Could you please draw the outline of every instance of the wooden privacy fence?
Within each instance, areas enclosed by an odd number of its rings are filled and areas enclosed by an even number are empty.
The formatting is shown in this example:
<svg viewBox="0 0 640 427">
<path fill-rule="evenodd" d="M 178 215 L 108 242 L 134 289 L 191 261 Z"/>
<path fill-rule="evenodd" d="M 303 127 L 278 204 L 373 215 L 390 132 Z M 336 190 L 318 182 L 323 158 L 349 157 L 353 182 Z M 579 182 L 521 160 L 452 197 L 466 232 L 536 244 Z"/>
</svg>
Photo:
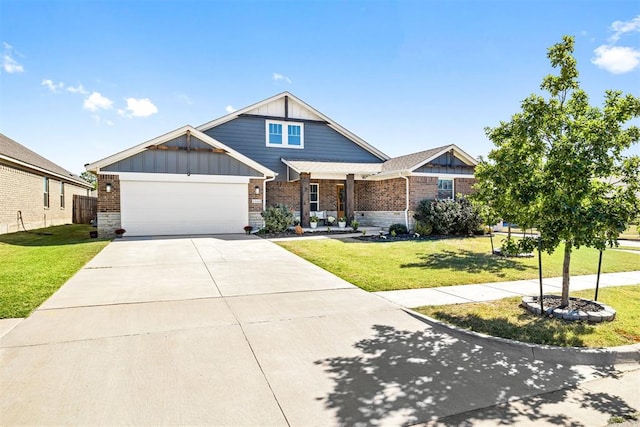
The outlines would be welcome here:
<svg viewBox="0 0 640 427">
<path fill-rule="evenodd" d="M 97 213 L 97 198 L 88 196 L 74 195 L 73 198 L 73 224 L 90 224 L 92 220 L 96 219 Z"/>
</svg>

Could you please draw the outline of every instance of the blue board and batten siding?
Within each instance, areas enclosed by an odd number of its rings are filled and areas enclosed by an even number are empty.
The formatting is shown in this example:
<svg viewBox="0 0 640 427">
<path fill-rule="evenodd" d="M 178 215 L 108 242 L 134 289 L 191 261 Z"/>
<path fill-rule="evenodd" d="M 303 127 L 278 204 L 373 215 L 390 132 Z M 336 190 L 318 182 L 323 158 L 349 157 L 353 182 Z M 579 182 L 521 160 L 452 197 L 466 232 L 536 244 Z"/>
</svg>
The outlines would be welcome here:
<svg viewBox="0 0 640 427">
<path fill-rule="evenodd" d="M 415 170 L 414 172 L 421 173 L 453 174 L 474 175 L 474 167 L 469 165 L 452 154 L 450 153 L 446 153 Z"/>
<path fill-rule="evenodd" d="M 243 116 L 205 131 L 206 134 L 266 167 L 278 173 L 277 181 L 282 181 L 287 179 L 286 167 L 280 159 L 349 162 L 375 163 L 384 161 L 334 130 L 324 123 L 310 122 L 304 122 L 304 148 L 266 147 L 266 118 L 258 116 Z"/>
<path fill-rule="evenodd" d="M 187 151 L 187 136 L 182 136 L 161 145 L 169 147 L 180 147 L 180 150 L 149 149 L 122 160 L 101 168 L 103 171 L 120 172 L 134 172 L 180 174 L 264 177 L 263 174 L 224 153 L 216 153 L 208 151 Z M 192 136 L 190 143 L 190 148 L 209 150 L 213 147 Z"/>
</svg>

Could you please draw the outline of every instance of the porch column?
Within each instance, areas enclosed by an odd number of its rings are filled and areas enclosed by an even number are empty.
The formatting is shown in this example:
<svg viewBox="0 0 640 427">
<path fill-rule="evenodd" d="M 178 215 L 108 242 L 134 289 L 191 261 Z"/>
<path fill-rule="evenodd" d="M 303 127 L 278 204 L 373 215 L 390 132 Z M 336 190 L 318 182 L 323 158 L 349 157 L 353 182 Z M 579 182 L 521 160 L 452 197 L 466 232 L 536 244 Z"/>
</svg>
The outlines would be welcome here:
<svg viewBox="0 0 640 427">
<path fill-rule="evenodd" d="M 300 221 L 302 227 L 310 227 L 310 173 L 300 173 Z"/>
<path fill-rule="evenodd" d="M 347 218 L 347 226 L 354 220 L 355 204 L 355 187 L 354 174 L 348 174 L 346 178 L 345 193 L 345 207 L 346 211 L 345 214 Z"/>
</svg>

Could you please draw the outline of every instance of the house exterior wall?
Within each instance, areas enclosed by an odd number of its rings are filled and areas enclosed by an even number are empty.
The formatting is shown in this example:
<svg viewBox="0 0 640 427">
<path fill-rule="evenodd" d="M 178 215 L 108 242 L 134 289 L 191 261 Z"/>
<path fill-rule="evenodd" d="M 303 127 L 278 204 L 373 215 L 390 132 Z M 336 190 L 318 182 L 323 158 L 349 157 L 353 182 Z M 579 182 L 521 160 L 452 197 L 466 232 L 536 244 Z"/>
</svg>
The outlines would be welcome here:
<svg viewBox="0 0 640 427">
<path fill-rule="evenodd" d="M 149 149 L 104 167 L 100 170 L 115 172 L 135 172 L 181 174 L 231 175 L 236 176 L 262 176 L 262 174 L 227 154 L 208 151 L 186 151 L 187 143 L 187 137 L 183 135 L 159 146 L 169 149 Z M 190 148 L 198 150 L 210 150 L 211 146 L 192 136 L 189 144 Z M 183 148 L 178 151 L 178 147 Z"/>
<path fill-rule="evenodd" d="M 275 181 L 286 181 L 286 167 L 282 162 L 280 158 L 300 160 L 313 160 L 374 163 L 383 161 L 331 128 L 327 124 L 319 122 L 304 122 L 304 149 L 292 148 L 266 147 L 266 128 L 265 123 L 267 118 L 259 116 L 243 116 L 205 131 L 206 134 L 279 174 Z"/>
<path fill-rule="evenodd" d="M 405 198 L 406 182 L 402 177 L 393 179 L 380 181 L 356 181 L 355 185 L 356 211 L 403 211 L 406 207 L 406 196 Z"/>
<path fill-rule="evenodd" d="M 458 194 L 468 195 L 473 193 L 473 186 L 476 182 L 476 178 L 456 178 L 454 181 L 454 189 L 457 195 Z"/>
<path fill-rule="evenodd" d="M 114 174 L 98 174 L 98 183 L 97 187 L 98 195 L 97 218 L 98 224 L 98 234 L 102 237 L 113 236 L 115 230 L 121 227 L 120 216 L 121 209 L 120 206 L 120 185 L 119 176 Z M 111 192 L 106 191 L 107 182 L 111 184 L 112 188 Z"/>
<path fill-rule="evenodd" d="M 0 234 L 9 233 L 23 230 L 22 225 L 17 217 L 20 210 L 25 229 L 29 230 L 56 225 L 70 224 L 73 220 L 73 195 L 88 195 L 87 189 L 65 181 L 64 192 L 64 207 L 61 207 L 60 190 L 60 184 L 61 180 L 55 177 L 49 176 L 49 207 L 44 207 L 44 174 L 37 173 L 24 169 L 15 167 L 9 164 L 0 163 Z"/>
</svg>

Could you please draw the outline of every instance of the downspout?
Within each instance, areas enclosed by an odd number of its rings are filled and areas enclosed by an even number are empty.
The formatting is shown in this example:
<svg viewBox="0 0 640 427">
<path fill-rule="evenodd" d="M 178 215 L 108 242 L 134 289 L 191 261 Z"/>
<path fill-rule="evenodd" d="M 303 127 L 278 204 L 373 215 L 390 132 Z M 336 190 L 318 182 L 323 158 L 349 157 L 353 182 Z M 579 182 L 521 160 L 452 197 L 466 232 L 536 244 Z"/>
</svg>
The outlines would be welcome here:
<svg viewBox="0 0 640 427">
<path fill-rule="evenodd" d="M 406 225 L 408 231 L 409 227 L 408 217 L 409 205 L 409 178 L 400 174 L 401 177 L 405 179 L 406 183 L 405 195 L 406 201 L 406 206 L 404 212 L 405 222 L 405 227 Z"/>
<path fill-rule="evenodd" d="M 275 180 L 276 176 L 273 176 L 273 177 L 266 179 L 263 182 L 263 188 L 262 192 L 263 200 L 263 213 L 266 209 L 266 186 L 267 182 L 271 182 L 271 181 Z"/>
</svg>

